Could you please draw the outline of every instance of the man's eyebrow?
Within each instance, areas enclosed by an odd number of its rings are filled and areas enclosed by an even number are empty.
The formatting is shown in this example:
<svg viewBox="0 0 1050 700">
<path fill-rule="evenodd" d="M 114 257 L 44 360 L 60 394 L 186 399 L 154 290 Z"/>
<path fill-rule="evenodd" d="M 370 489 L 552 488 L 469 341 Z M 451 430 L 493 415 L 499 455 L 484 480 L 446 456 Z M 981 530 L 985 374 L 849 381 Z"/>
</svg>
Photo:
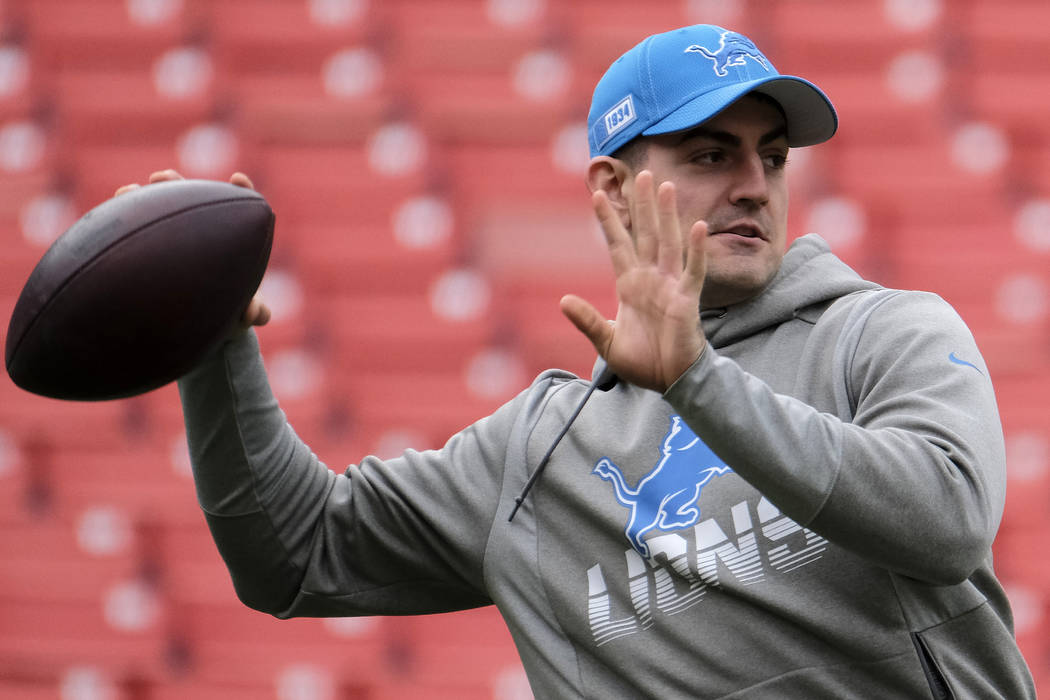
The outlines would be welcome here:
<svg viewBox="0 0 1050 700">
<path fill-rule="evenodd" d="M 717 142 L 729 146 L 738 147 L 741 143 L 741 139 L 737 136 L 729 132 L 712 130 L 702 127 L 697 127 L 682 133 L 677 141 L 677 145 L 683 144 L 689 141 L 702 139 Z"/>
<path fill-rule="evenodd" d="M 682 133 L 677 141 L 677 145 L 696 139 L 704 139 L 732 147 L 739 147 L 742 143 L 741 138 L 735 134 L 725 131 L 707 129 L 701 126 Z M 762 146 L 787 136 L 787 130 L 786 125 L 781 124 L 759 137 L 759 145 Z"/>
<path fill-rule="evenodd" d="M 759 141 L 759 145 L 765 145 L 782 138 L 787 138 L 787 125 L 781 124 L 762 136 Z"/>
</svg>

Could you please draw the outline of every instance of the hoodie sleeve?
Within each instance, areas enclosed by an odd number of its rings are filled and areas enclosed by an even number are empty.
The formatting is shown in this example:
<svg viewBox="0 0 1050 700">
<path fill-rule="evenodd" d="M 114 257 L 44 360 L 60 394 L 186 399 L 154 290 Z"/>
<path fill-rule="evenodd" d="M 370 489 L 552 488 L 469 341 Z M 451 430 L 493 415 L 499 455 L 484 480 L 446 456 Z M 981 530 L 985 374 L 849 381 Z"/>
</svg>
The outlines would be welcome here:
<svg viewBox="0 0 1050 700">
<path fill-rule="evenodd" d="M 453 437 L 440 451 L 412 452 L 387 462 L 370 457 L 340 475 L 329 470 L 292 431 L 269 388 L 254 332 L 249 330 L 179 382 L 198 499 L 240 599 L 247 605 L 280 617 L 426 613 L 468 608 L 490 603 L 483 582 L 483 554 L 497 506 L 506 457 L 507 436 L 520 409 L 521 397 Z"/>
<path fill-rule="evenodd" d="M 856 407 L 851 423 L 818 410 L 800 400 L 780 394 L 730 360 L 709 351 L 664 396 L 719 456 L 793 520 L 882 567 L 932 584 L 947 585 L 963 581 L 986 560 L 1002 514 L 1005 496 L 1005 451 L 994 391 L 972 335 L 952 308 L 934 294 L 905 293 L 887 302 L 868 318 L 849 366 L 810 379 L 815 382 L 847 382 Z"/>
</svg>

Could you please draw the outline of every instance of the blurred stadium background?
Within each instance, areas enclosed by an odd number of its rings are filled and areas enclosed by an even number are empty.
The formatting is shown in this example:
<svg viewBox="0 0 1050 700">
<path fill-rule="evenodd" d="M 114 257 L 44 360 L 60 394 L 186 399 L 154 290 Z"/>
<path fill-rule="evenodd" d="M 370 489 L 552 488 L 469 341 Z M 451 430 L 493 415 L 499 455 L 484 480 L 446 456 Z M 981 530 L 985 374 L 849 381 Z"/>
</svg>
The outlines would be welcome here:
<svg viewBox="0 0 1050 700">
<path fill-rule="evenodd" d="M 826 89 L 841 112 L 842 130 L 828 145 L 792 154 L 792 234 L 819 231 L 854 267 L 885 285 L 933 290 L 953 302 L 977 335 L 996 382 L 1008 442 L 1009 500 L 997 547 L 997 567 L 1014 603 L 1018 638 L 1044 693 L 1050 693 L 1050 400 L 1050 4 L 1036 0 L 2 0 L 0 8 L 0 308 L 7 319 L 23 282 L 49 243 L 75 219 L 123 185 L 170 166 L 192 177 L 226 179 L 235 168 L 248 172 L 278 213 L 277 240 L 262 292 L 276 313 L 261 337 L 274 388 L 297 430 L 337 471 L 366 454 L 440 445 L 449 434 L 499 405 L 549 365 L 589 373 L 592 351 L 557 311 L 560 294 L 575 290 L 613 309 L 607 262 L 581 178 L 587 155 L 584 123 L 592 86 L 611 60 L 649 33 L 699 21 L 729 25 L 751 35 L 782 71 L 808 76 Z M 421 618 L 276 621 L 240 606 L 196 508 L 175 387 L 128 400 L 88 405 L 47 400 L 19 391 L 5 375 L 0 380 L 0 695 L 6 698 L 143 699 L 527 698 L 530 693 L 506 631 L 492 610 Z"/>
</svg>

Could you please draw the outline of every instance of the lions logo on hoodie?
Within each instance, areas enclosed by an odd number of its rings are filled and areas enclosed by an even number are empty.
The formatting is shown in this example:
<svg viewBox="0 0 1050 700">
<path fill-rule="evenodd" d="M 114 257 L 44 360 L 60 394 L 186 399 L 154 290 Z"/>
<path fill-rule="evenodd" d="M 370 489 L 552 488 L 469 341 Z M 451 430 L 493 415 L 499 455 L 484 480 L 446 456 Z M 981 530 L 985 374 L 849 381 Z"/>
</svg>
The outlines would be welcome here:
<svg viewBox="0 0 1050 700">
<path fill-rule="evenodd" d="M 653 528 L 668 531 L 694 526 L 700 519 L 699 499 L 702 488 L 712 479 L 733 471 L 719 458 L 676 415 L 671 418 L 670 429 L 662 441 L 660 461 L 633 488 L 628 485 L 619 467 L 605 456 L 595 464 L 593 473 L 612 483 L 617 501 L 631 512 L 624 533 L 632 546 L 645 558 L 649 558 L 651 552 L 642 537 Z"/>
</svg>

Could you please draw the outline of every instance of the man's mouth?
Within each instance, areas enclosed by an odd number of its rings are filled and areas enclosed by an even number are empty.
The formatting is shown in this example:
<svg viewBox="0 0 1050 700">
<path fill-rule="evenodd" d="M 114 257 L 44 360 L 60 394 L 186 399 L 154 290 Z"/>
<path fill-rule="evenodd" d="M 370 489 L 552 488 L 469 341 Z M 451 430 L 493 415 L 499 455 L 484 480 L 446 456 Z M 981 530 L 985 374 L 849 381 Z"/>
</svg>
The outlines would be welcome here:
<svg viewBox="0 0 1050 700">
<path fill-rule="evenodd" d="M 744 238 L 766 240 L 766 237 L 758 226 L 751 224 L 741 223 L 714 231 L 711 235 L 721 235 L 725 234 L 737 236 Z"/>
</svg>

